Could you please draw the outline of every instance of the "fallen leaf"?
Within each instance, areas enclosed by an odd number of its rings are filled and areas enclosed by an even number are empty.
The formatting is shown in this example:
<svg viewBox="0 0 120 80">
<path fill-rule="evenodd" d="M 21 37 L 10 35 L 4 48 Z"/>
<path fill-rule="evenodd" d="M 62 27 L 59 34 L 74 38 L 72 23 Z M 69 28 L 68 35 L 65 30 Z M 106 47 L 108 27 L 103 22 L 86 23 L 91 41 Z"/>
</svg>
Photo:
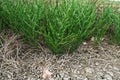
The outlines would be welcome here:
<svg viewBox="0 0 120 80">
<path fill-rule="evenodd" d="M 43 72 L 43 77 L 42 75 L 43 79 L 44 80 L 50 80 L 52 74 L 48 69 L 44 69 Z"/>
</svg>

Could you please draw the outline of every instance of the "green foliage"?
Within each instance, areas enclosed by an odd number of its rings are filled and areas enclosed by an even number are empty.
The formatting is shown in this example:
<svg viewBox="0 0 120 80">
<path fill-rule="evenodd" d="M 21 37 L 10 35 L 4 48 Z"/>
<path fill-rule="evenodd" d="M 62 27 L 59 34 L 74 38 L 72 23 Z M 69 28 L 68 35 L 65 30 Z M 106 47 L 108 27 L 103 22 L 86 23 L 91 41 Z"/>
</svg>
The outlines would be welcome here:
<svg viewBox="0 0 120 80">
<path fill-rule="evenodd" d="M 115 32 L 115 38 L 118 44 L 120 44 L 120 13 L 116 15 L 118 16 L 116 23 Z"/>
<path fill-rule="evenodd" d="M 25 40 L 30 43 L 34 43 L 38 41 L 38 39 L 40 40 L 39 36 L 43 36 L 47 45 L 51 50 L 53 53 L 58 54 L 68 52 L 73 52 L 84 40 L 88 39 L 93 36 L 95 37 L 95 42 L 98 43 L 101 41 L 99 40 L 105 36 L 103 35 L 106 35 L 111 25 L 112 25 L 114 32 L 115 33 L 111 35 L 113 39 L 114 39 L 116 43 L 120 44 L 120 17 L 119 12 L 115 12 L 110 5 L 107 7 L 103 5 L 102 11 L 101 11 L 99 15 L 97 9 L 98 8 L 97 4 L 97 0 L 92 0 L 94 1 L 89 2 L 86 0 L 60 0 L 60 2 L 59 2 L 56 0 L 56 3 L 54 2 L 45 3 L 44 0 L 0 0 L 0 29 L 4 28 L 8 28 L 12 29 L 15 33 L 18 33 L 22 35 L 24 39 Z"/>
<path fill-rule="evenodd" d="M 2 11 L 2 5 L 1 7 L 2 2 L 0 0 L 0 32 L 2 29 L 2 13 L 3 9 Z"/>
<path fill-rule="evenodd" d="M 107 29 L 109 30 L 107 35 L 111 35 L 109 36 L 111 40 L 115 42 L 116 44 L 120 45 L 120 6 L 119 8 L 120 2 L 118 1 L 111 1 L 109 4 L 111 5 L 109 7 L 105 7 L 105 9 L 109 10 L 107 11 L 106 12 L 107 15 L 105 15 L 109 18 L 105 19 L 107 25 L 108 22 L 110 25 L 111 26 Z M 115 7 L 112 6 L 113 4 L 114 6 Z M 106 2 L 108 2 L 107 0 Z M 105 18 L 105 17 L 104 16 L 104 18 Z M 103 31 L 104 31 L 104 30 L 103 29 Z"/>
<path fill-rule="evenodd" d="M 2 29 L 2 19 L 0 17 L 0 32 Z"/>
<path fill-rule="evenodd" d="M 95 36 L 95 43 L 99 43 L 100 41 L 104 36 L 107 32 L 110 27 L 111 23 L 110 18 L 111 18 L 111 14 L 110 16 L 112 10 L 110 6 L 108 7 L 104 7 L 103 5 L 102 12 L 101 10 L 100 14 L 97 15 L 100 17 L 97 17 L 96 24 L 94 25 L 95 27 L 94 38 Z"/>
<path fill-rule="evenodd" d="M 37 32 L 36 31 L 41 27 L 38 24 L 42 17 L 43 17 L 43 13 L 44 7 L 42 0 L 39 0 L 32 2 L 28 0 L 27 2 L 27 0 L 24 2 L 21 0 L 13 1 L 15 0 L 3 0 L 2 5 L 2 9 L 3 7 L 4 12 L 2 16 L 4 17 L 4 21 L 14 32 L 18 33 L 18 32 L 22 35 L 23 35 L 25 40 L 34 42 L 35 39 L 37 35 Z"/>
<path fill-rule="evenodd" d="M 111 19 L 110 19 L 113 24 L 112 28 L 113 30 L 113 34 L 111 34 L 112 38 L 111 36 L 112 40 L 114 40 L 114 42 L 120 45 L 120 11 L 116 10 L 112 13 L 112 15 Z"/>
<path fill-rule="evenodd" d="M 52 4 L 48 6 L 48 8 L 46 14 L 46 18 L 47 26 L 44 26 L 45 30 L 44 28 L 43 34 L 47 43 L 47 44 L 54 53 L 63 53 L 68 50 L 73 51 L 84 39 L 89 38 L 89 37 L 93 30 L 93 24 L 95 23 L 96 15 L 96 7 L 93 6 L 93 4 L 88 4 L 90 3 L 83 5 L 79 5 L 82 4 L 82 0 L 80 3 L 77 3 L 78 0 L 63 0 L 60 5 L 58 2 L 57 6 L 52 5 Z"/>
</svg>

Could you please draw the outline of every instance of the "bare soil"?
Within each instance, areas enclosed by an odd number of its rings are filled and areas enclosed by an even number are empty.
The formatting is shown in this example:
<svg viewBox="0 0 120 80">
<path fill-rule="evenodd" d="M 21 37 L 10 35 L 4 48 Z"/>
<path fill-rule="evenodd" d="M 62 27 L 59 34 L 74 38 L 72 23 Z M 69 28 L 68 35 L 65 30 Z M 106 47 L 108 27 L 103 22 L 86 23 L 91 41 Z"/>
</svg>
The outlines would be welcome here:
<svg viewBox="0 0 120 80">
<path fill-rule="evenodd" d="M 48 48 L 42 47 L 44 46 L 39 45 L 39 48 L 36 49 L 31 47 L 30 45 L 23 43 L 19 36 L 17 34 L 17 36 L 12 33 L 8 31 L 7 33 L 4 32 L 0 33 L 0 80 L 120 80 L 120 46 L 118 46 L 114 44 L 109 44 L 108 40 L 106 39 L 103 40 L 100 44 L 96 46 L 92 40 L 85 42 L 83 42 L 76 51 L 72 54 L 67 54 L 69 53 L 64 54 L 61 56 L 53 55 Z"/>
</svg>

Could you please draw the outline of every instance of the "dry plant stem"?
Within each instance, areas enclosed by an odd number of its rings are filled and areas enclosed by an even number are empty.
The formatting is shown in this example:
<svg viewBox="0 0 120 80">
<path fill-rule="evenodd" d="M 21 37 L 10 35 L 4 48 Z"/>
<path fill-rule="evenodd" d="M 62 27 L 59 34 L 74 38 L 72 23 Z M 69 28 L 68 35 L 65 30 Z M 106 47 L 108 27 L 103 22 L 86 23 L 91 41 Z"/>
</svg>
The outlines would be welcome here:
<svg viewBox="0 0 120 80">
<path fill-rule="evenodd" d="M 48 75 L 50 79 L 47 80 L 63 80 L 67 79 L 76 80 L 80 80 L 80 79 L 84 80 L 88 79 L 93 80 L 101 80 L 102 78 L 106 79 L 119 80 L 120 78 L 119 79 L 120 71 L 119 73 L 120 67 L 120 46 L 114 45 L 110 45 L 108 42 L 107 38 L 106 38 L 101 42 L 99 46 L 95 46 L 93 41 L 86 41 L 86 44 L 84 45 L 79 46 L 79 48 L 73 53 L 75 54 L 65 54 L 61 56 L 58 57 L 58 56 L 51 54 L 47 50 L 43 48 L 44 51 L 40 50 L 40 48 L 38 49 L 39 50 L 28 47 L 23 47 L 27 45 L 25 43 L 24 45 L 19 42 L 19 40 L 21 38 L 14 39 L 14 41 L 9 41 L 8 39 L 14 38 L 16 36 L 13 35 L 5 37 L 2 35 L 4 41 L 3 42 L 5 43 L 1 43 L 4 45 L 9 42 L 11 42 L 7 47 L 8 49 L 3 52 L 1 53 L 0 51 L 0 79 L 3 80 L 11 80 L 9 79 L 16 80 L 29 80 L 33 79 L 37 80 L 38 79 L 42 80 L 43 78 L 43 72 L 44 72 L 46 76 L 46 80 Z M 5 46 L 3 46 L 0 48 L 1 51 L 4 51 L 4 50 L 1 50 Z M 24 53 L 23 56 L 17 54 L 21 54 Z M 9 58 L 8 56 L 7 58 L 5 54 L 9 55 Z M 26 50 L 24 52 L 20 52 L 24 50 Z M 20 45 L 16 45 L 16 43 L 18 44 Z M 14 54 L 14 56 L 12 55 L 10 54 Z M 27 57 L 24 57 L 25 54 L 26 56 Z M 23 57 L 25 58 L 23 59 L 22 57 Z M 19 50 L 17 51 L 14 50 Z M 17 60 L 16 58 L 17 55 Z M 46 51 L 46 55 L 45 53 Z"/>
</svg>

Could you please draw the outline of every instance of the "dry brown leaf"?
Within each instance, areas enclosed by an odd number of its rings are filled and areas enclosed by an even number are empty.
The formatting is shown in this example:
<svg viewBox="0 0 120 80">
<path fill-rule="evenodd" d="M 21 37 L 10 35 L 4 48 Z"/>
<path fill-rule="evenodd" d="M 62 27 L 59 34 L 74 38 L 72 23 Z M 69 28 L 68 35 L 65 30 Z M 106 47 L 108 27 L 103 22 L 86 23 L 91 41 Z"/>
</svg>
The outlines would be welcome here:
<svg viewBox="0 0 120 80">
<path fill-rule="evenodd" d="M 48 69 L 44 69 L 43 72 L 43 77 L 42 75 L 43 79 L 44 80 L 50 80 L 52 74 Z"/>
</svg>

